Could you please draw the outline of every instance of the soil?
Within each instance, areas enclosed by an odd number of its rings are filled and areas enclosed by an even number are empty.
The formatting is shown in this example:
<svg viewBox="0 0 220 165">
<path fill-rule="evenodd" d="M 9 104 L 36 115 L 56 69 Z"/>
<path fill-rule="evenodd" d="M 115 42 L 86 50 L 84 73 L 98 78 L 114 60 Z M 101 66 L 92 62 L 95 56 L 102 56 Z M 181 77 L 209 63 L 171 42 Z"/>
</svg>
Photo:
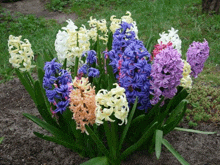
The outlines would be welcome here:
<svg viewBox="0 0 220 165">
<path fill-rule="evenodd" d="M 24 113 L 29 113 L 38 117 L 40 116 L 33 102 L 23 86 L 17 78 L 16 78 L 4 84 L 0 84 L 0 112 L 3 112 L 0 116 L 0 137 L 4 136 L 4 140 L 0 146 L 0 164 L 3 165 L 11 164 L 42 165 L 49 165 L 60 164 L 65 165 L 74 164 L 78 165 L 88 160 L 88 158 L 82 158 L 76 153 L 64 147 L 51 142 L 46 141 L 36 137 L 33 133 L 35 131 L 43 133 L 46 132 L 22 115 Z M 174 131 L 165 137 L 172 145 L 183 157 L 189 164 L 196 165 L 220 165 L 220 123 L 202 123 L 194 129 L 204 131 L 214 131 L 218 134 L 211 135 L 207 135 L 183 132 L 179 131 Z M 69 16 L 65 14 L 56 12 L 50 12 L 44 9 L 45 2 L 37 0 L 24 0 L 13 3 L 2 4 L 3 7 L 26 14 L 34 14 L 37 16 L 43 16 L 50 20 L 52 18 L 58 21 L 62 21 L 60 18 Z M 121 165 L 176 165 L 180 164 L 174 156 L 163 146 L 161 156 L 159 160 L 157 160 L 155 154 L 150 155 L 145 151 L 140 151 L 136 152 L 123 161 Z M 189 128 L 185 121 L 180 126 L 185 128 Z M 72 18 L 76 19 L 76 14 L 71 14 Z"/>
<path fill-rule="evenodd" d="M 1 3 L 1 6 L 9 10 L 13 13 L 14 12 L 19 12 L 23 14 L 33 14 L 38 17 L 43 17 L 47 19 L 55 19 L 58 23 L 62 23 L 69 19 L 73 20 L 73 21 L 77 19 L 77 15 L 75 13 L 67 14 L 65 13 L 48 11 L 45 7 L 45 5 L 51 0 L 21 0 L 23 1 L 19 1 L 12 3 Z"/>
</svg>

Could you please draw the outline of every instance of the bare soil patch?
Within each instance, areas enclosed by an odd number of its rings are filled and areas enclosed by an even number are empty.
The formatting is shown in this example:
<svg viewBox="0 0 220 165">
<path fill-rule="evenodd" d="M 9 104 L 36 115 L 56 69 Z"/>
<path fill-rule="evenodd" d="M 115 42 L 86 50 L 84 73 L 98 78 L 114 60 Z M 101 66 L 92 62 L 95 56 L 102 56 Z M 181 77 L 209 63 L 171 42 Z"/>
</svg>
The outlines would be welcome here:
<svg viewBox="0 0 220 165">
<path fill-rule="evenodd" d="M 11 11 L 12 13 L 15 12 L 19 12 L 23 14 L 33 14 L 38 17 L 44 17 L 47 19 L 55 19 L 58 23 L 62 23 L 69 19 L 73 20 L 73 21 L 77 19 L 77 15 L 74 13 L 69 14 L 58 12 L 54 12 L 48 11 L 45 7 L 46 3 L 50 0 L 21 0 L 23 1 L 19 1 L 11 3 L 1 3 L 2 7 L 7 9 Z"/>
</svg>

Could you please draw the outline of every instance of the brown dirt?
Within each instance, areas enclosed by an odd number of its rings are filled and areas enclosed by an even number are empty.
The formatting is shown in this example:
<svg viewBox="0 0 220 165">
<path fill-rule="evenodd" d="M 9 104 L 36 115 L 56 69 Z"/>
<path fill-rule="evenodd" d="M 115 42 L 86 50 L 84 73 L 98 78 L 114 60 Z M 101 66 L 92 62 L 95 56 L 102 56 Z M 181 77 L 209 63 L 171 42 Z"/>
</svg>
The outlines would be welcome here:
<svg viewBox="0 0 220 165">
<path fill-rule="evenodd" d="M 1 3 L 2 7 L 7 9 L 11 11 L 12 13 L 15 12 L 19 12 L 23 14 L 33 14 L 37 16 L 38 17 L 44 17 L 47 19 L 53 19 L 57 20 L 58 23 L 62 23 L 69 19 L 73 20 L 73 21 L 77 19 L 77 15 L 75 13 L 67 14 L 59 12 L 51 12 L 47 10 L 46 11 L 45 4 L 50 0 L 23 0 L 21 1 L 20 1 L 12 3 Z"/>
<path fill-rule="evenodd" d="M 60 164 L 64 165 L 73 164 L 77 165 L 88 160 L 89 159 L 80 157 L 79 155 L 64 147 L 38 138 L 33 133 L 33 131 L 44 133 L 47 132 L 40 128 L 35 124 L 27 119 L 21 114 L 28 113 L 38 116 L 40 116 L 33 102 L 18 79 L 16 78 L 4 84 L 0 84 L 0 112 L 2 112 L 0 116 L 0 137 L 4 136 L 3 142 L 0 146 L 0 164 L 4 165 L 11 164 L 18 164 L 35 165 L 39 164 L 48 165 Z M 165 137 L 182 156 L 192 165 L 220 165 L 220 123 L 202 123 L 194 129 L 205 131 L 217 131 L 218 134 L 212 135 L 206 135 L 183 132 L 174 131 Z M 13 12 L 18 11 L 24 14 L 34 14 L 37 16 L 43 16 L 49 19 L 55 19 L 60 23 L 69 18 L 76 19 L 76 14 L 71 14 L 69 15 L 57 12 L 50 12 L 44 9 L 45 1 L 35 0 L 24 0 L 14 3 L 1 4 L 3 7 L 8 9 Z M 159 160 L 156 159 L 155 154 L 149 155 L 148 156 L 147 151 L 136 152 L 121 163 L 123 165 L 176 165 L 180 164 L 172 154 L 163 146 L 161 156 Z M 180 125 L 185 128 L 189 127 L 185 122 Z"/>
</svg>

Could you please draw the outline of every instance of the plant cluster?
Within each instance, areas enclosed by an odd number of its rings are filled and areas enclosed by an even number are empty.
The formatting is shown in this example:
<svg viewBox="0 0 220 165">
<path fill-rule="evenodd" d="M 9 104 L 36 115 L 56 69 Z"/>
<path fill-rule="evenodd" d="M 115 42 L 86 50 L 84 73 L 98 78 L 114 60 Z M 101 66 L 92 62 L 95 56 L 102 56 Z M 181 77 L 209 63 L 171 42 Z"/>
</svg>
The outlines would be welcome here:
<svg viewBox="0 0 220 165">
<path fill-rule="evenodd" d="M 13 66 L 17 67 L 16 72 L 19 78 L 35 103 L 43 119 L 43 120 L 29 114 L 23 115 L 43 128 L 50 132 L 53 136 L 48 136 L 34 131 L 35 135 L 43 139 L 57 143 L 73 150 L 83 156 L 94 158 L 84 164 L 92 164 L 93 161 L 99 164 L 118 164 L 137 149 L 147 149 L 150 153 L 155 151 L 158 159 L 160 156 L 162 144 L 166 146 L 182 164 L 188 164 L 171 146 L 168 141 L 163 138 L 166 134 L 175 129 L 183 131 L 193 131 L 176 127 L 183 117 L 186 111 L 188 102 L 186 98 L 188 95 L 187 89 L 191 87 L 192 80 L 191 76 L 197 77 L 201 70 L 209 54 L 209 48 L 206 40 L 202 43 L 194 42 L 189 48 L 187 52 L 187 59 L 183 61 L 181 53 L 181 41 L 177 33 L 178 31 L 172 28 L 167 33 L 163 32 L 155 48 L 153 57 L 148 51 L 142 41 L 138 40 L 138 30 L 136 26 L 136 22 L 131 18 L 131 13 L 128 11 L 126 15 L 116 21 L 115 16 L 111 17 L 111 27 L 109 32 L 105 20 L 89 19 L 90 29 L 86 29 L 84 25 L 79 29 L 71 20 L 67 20 L 68 26 L 61 28 L 65 31 L 59 31 L 55 43 L 55 47 L 57 54 L 57 58 L 46 54 L 37 58 L 36 64 L 38 75 L 38 80 L 34 80 L 30 73 L 31 67 L 24 69 L 20 68 L 21 65 L 25 67 L 27 62 L 26 58 L 31 56 L 30 46 L 28 41 L 25 48 L 19 37 L 10 36 L 8 41 L 11 58 L 14 57 L 19 60 L 10 60 Z M 195 131 L 201 133 L 205 132 Z"/>
</svg>

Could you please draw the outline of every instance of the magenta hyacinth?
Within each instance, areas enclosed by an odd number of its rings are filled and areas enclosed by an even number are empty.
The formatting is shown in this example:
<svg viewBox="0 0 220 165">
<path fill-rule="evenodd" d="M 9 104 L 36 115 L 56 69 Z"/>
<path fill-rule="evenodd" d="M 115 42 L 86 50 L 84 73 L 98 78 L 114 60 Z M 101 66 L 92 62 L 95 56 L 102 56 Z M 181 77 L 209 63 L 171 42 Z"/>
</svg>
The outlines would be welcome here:
<svg viewBox="0 0 220 165">
<path fill-rule="evenodd" d="M 207 59 L 209 55 L 209 48 L 208 43 L 205 39 L 203 43 L 197 42 L 193 42 L 189 47 L 187 53 L 187 61 L 191 66 L 191 68 L 192 72 L 190 74 L 196 78 L 198 77 L 198 74 L 202 72 L 204 65 L 204 64 Z"/>
<path fill-rule="evenodd" d="M 180 83 L 181 77 L 182 79 L 183 68 L 184 64 L 181 58 L 181 54 L 179 54 L 177 50 L 170 46 L 160 52 L 154 59 L 151 72 L 152 81 L 150 81 L 151 87 L 151 89 L 154 91 L 150 94 L 154 95 L 153 99 L 151 100 L 151 104 L 157 104 L 158 102 L 161 98 L 161 96 L 163 96 L 170 99 L 175 96 L 177 92 L 177 88 L 176 88 Z"/>
</svg>

